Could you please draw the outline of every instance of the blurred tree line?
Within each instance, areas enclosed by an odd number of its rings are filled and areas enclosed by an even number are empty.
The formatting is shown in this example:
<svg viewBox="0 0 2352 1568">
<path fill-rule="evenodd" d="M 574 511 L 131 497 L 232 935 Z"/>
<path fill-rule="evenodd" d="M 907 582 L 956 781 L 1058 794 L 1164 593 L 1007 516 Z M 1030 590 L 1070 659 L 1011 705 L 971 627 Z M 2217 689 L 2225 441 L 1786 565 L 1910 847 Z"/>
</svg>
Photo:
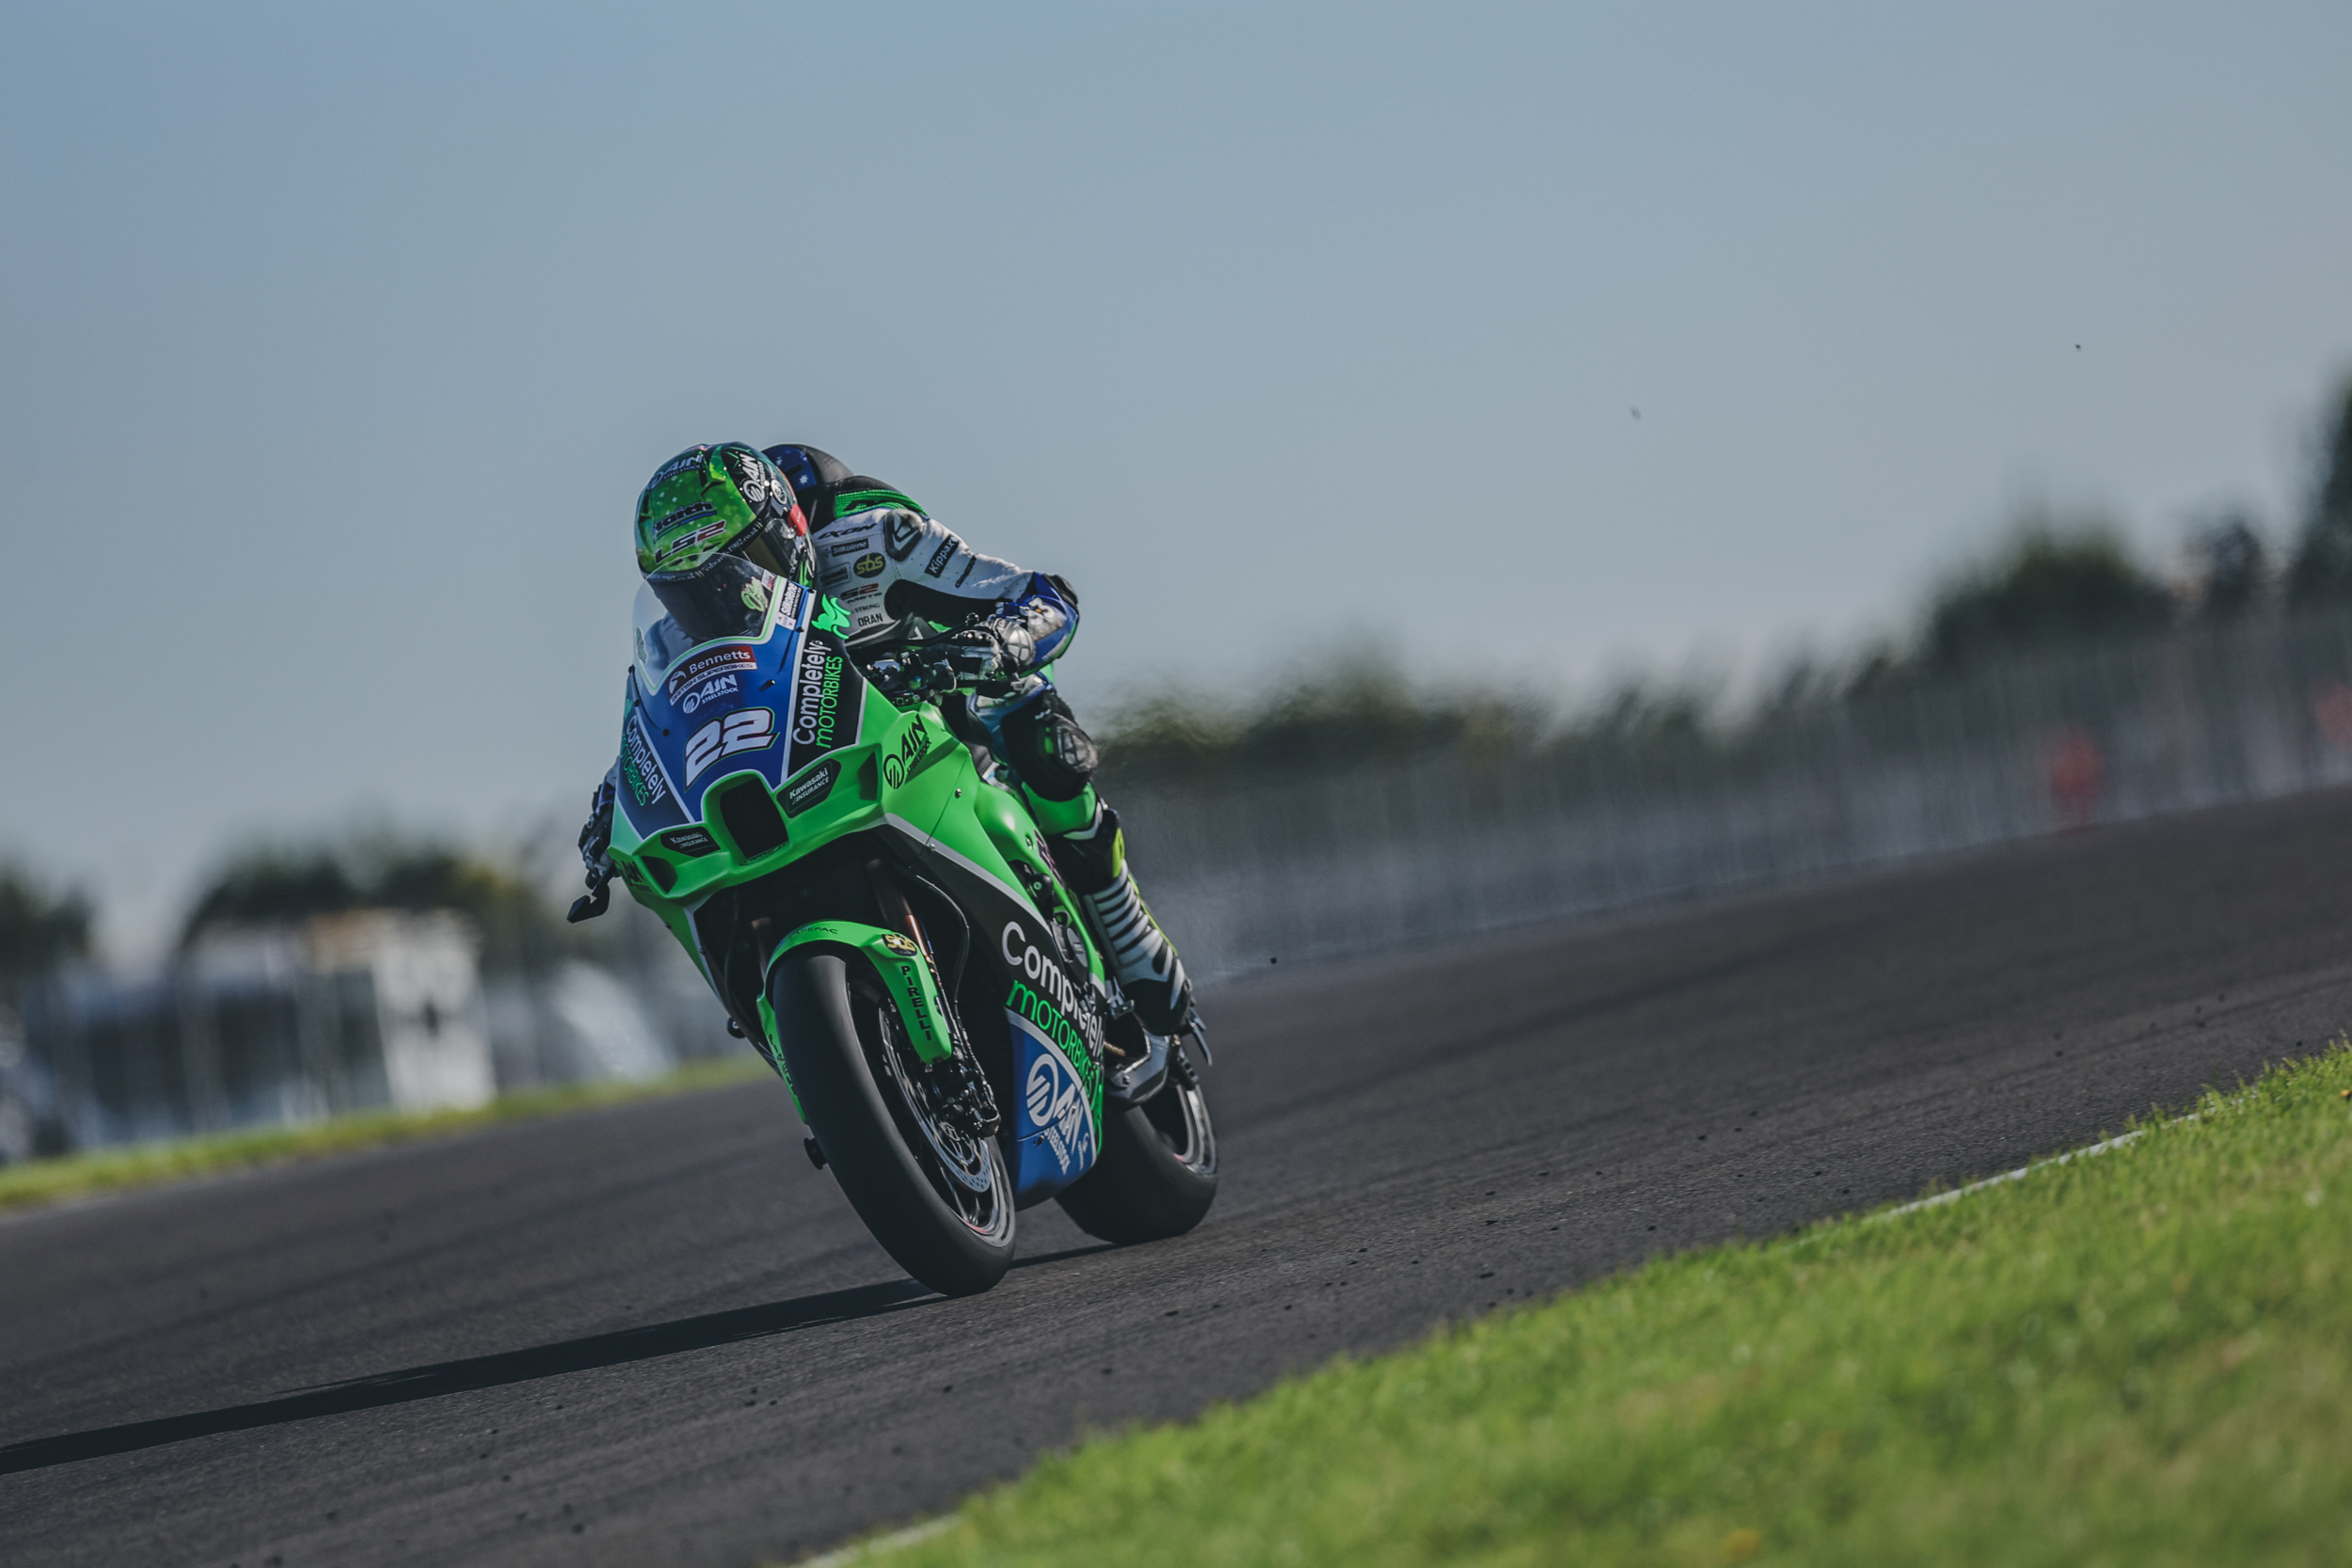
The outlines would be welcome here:
<svg viewBox="0 0 2352 1568">
<path fill-rule="evenodd" d="M 91 944 L 92 910 L 87 898 L 77 891 L 55 891 L 21 865 L 0 864 L 0 1010 L 14 1013 L 26 990 L 63 964 L 87 957 Z"/>
<path fill-rule="evenodd" d="M 183 924 L 179 944 L 183 952 L 210 932 L 280 925 L 359 910 L 454 911 L 471 921 L 482 940 L 481 962 L 488 972 L 543 972 L 575 946 L 548 895 L 521 872 L 443 844 L 378 832 L 359 836 L 346 845 L 300 847 L 257 846 L 232 856 L 203 888 Z"/>
<path fill-rule="evenodd" d="M 2108 518 L 2028 512 L 1987 559 L 1950 574 L 1931 592 L 1909 633 L 1874 643 L 1845 660 L 1799 659 L 1784 669 L 1748 713 L 1734 718 L 1705 682 L 1626 681 L 1583 711 L 1563 712 L 1551 697 L 1479 688 L 1419 689 L 1379 652 L 1347 654 L 1252 701 L 1217 701 L 1182 690 L 1157 693 L 1115 711 L 1103 728 L 1103 781 L 1111 791 L 1151 784 L 1211 785 L 1222 780 L 1317 772 L 1451 750 L 1475 756 L 1584 750 L 1653 757 L 1692 747 L 1736 748 L 1799 712 L 1909 690 L 1967 674 L 1994 661 L 2084 643 L 2153 635 L 2183 625 L 2220 625 L 2247 618 L 2352 604 L 2352 381 L 2325 411 L 2310 505 L 2281 571 L 2251 516 L 2233 509 L 2205 519 L 2186 540 L 2185 570 L 2173 579 L 2138 562 Z"/>
</svg>

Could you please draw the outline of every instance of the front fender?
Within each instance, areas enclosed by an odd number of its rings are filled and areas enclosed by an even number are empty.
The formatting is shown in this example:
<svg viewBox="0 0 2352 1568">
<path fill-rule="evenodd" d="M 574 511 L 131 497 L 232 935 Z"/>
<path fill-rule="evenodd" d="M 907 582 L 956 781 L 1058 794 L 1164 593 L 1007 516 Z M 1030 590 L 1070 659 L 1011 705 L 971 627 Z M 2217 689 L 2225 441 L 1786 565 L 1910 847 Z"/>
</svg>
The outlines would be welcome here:
<svg viewBox="0 0 2352 1568">
<path fill-rule="evenodd" d="M 936 978 L 916 942 L 902 933 L 854 921 L 826 919 L 804 924 L 783 938 L 768 956 L 762 976 L 772 975 L 776 965 L 796 950 L 815 945 L 851 949 L 866 957 L 877 972 L 920 1057 L 928 1063 L 942 1060 L 952 1054 L 952 1040 Z M 761 985 L 762 1022 L 771 1040 L 777 1039 L 776 1023 L 768 997 L 769 986 Z"/>
</svg>

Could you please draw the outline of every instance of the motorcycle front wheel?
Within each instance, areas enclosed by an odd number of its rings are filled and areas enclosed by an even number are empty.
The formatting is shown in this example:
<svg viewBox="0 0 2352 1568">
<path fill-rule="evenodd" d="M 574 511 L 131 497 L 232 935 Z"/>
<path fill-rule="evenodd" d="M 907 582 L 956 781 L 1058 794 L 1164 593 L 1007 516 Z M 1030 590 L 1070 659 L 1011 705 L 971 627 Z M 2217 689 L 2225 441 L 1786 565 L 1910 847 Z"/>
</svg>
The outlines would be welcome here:
<svg viewBox="0 0 2352 1568">
<path fill-rule="evenodd" d="M 768 979 L 785 1064 L 817 1143 L 853 1209 L 891 1257 L 919 1282 L 946 1295 L 977 1294 L 996 1285 L 1009 1265 L 1014 1250 L 1014 1207 L 1010 1178 L 994 1138 L 978 1137 L 943 1117 L 922 1063 L 877 977 L 862 957 L 816 948 L 788 954 Z"/>
</svg>

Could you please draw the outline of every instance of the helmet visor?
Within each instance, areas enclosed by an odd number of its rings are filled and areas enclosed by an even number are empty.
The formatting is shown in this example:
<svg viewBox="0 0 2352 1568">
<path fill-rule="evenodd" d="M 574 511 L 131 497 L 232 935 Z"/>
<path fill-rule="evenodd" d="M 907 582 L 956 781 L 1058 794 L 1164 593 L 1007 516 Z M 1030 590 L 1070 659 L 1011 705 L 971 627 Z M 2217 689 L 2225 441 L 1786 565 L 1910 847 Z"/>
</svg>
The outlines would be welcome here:
<svg viewBox="0 0 2352 1568">
<path fill-rule="evenodd" d="M 764 519 L 736 546 L 750 562 L 777 577 L 805 583 L 812 579 L 813 550 L 804 534 L 794 531 L 793 528 L 771 517 Z M 798 513 L 793 515 L 790 522 L 798 524 Z"/>
<path fill-rule="evenodd" d="M 672 666 L 690 649 L 713 641 L 762 639 L 784 596 L 775 575 L 739 557 L 722 554 L 691 572 L 648 575 L 639 594 L 636 610 L 636 654 L 649 686 L 658 686 Z"/>
</svg>

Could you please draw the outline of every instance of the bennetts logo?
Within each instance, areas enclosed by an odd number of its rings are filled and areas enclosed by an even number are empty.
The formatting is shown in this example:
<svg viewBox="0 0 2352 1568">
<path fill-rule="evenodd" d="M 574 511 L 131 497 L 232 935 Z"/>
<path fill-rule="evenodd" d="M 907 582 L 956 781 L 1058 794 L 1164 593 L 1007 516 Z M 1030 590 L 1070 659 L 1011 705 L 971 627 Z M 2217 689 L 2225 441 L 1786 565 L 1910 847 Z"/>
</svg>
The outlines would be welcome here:
<svg viewBox="0 0 2352 1568">
<path fill-rule="evenodd" d="M 757 655 L 752 647 L 738 644 L 696 652 L 675 667 L 664 680 L 664 694 L 671 703 L 677 704 L 683 695 L 707 680 L 723 672 L 752 671 L 756 668 Z"/>
</svg>

